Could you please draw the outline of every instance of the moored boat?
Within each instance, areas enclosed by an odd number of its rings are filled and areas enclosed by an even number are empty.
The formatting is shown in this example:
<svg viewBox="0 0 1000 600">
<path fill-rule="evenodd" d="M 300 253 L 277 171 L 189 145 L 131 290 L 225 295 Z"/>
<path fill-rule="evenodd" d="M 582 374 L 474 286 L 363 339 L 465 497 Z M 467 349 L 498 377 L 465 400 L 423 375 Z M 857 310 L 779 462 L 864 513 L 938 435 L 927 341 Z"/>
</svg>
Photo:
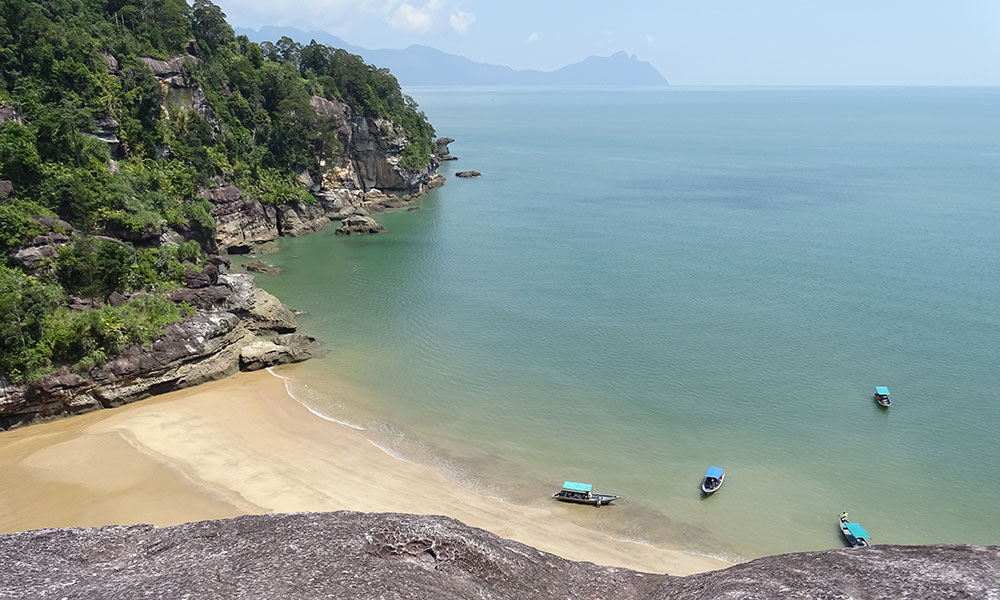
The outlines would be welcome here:
<svg viewBox="0 0 1000 600">
<path fill-rule="evenodd" d="M 847 521 L 848 513 L 843 511 L 840 516 L 840 527 L 843 534 L 848 543 L 853 547 L 866 547 L 870 545 L 870 534 L 858 523 Z"/>
<path fill-rule="evenodd" d="M 881 386 L 877 386 L 875 389 L 874 399 L 880 406 L 885 407 L 889 407 L 891 404 L 890 393 L 887 387 Z"/>
<path fill-rule="evenodd" d="M 725 475 L 723 469 L 718 467 L 709 467 L 706 472 L 701 487 L 702 491 L 706 494 L 712 494 L 720 488 L 724 480 Z"/>
<path fill-rule="evenodd" d="M 618 495 L 598 494 L 592 491 L 592 484 L 565 481 L 561 490 L 553 495 L 553 498 L 561 501 L 591 505 L 596 506 L 602 506 L 620 498 Z"/>
</svg>

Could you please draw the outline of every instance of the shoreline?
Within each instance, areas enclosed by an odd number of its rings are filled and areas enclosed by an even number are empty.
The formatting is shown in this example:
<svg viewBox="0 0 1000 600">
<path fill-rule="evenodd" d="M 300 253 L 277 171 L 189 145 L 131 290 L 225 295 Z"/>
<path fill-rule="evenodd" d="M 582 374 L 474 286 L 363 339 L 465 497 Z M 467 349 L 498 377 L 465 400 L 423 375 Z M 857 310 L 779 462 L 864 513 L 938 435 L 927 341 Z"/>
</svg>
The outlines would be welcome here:
<svg viewBox="0 0 1000 600">
<path fill-rule="evenodd" d="M 282 375 L 259 370 L 111 409 L 0 433 L 0 533 L 44 528 L 146 523 L 160 526 L 249 514 L 346 510 L 444 515 L 565 558 L 658 573 L 683 575 L 731 566 L 721 560 L 619 539 L 564 521 L 552 508 L 519 506 L 466 489 L 427 466 L 393 457 L 358 431 L 316 415 L 288 394 Z"/>
</svg>

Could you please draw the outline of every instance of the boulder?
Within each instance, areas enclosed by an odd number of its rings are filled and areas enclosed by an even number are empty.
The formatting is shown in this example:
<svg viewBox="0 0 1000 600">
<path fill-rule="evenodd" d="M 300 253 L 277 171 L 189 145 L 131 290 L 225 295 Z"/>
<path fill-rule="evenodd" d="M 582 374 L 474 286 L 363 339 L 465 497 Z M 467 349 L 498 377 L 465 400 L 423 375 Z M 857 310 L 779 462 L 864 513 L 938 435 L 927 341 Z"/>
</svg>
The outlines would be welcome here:
<svg viewBox="0 0 1000 600">
<path fill-rule="evenodd" d="M 248 271 L 256 273 L 277 273 L 281 271 L 281 268 L 262 262 L 264 261 L 252 261 L 244 264 L 243 267 Z"/>
<path fill-rule="evenodd" d="M 341 226 L 336 229 L 335 233 L 339 235 L 362 235 L 386 232 L 386 229 L 380 225 L 372 217 L 358 215 L 345 218 L 342 222 Z"/>
<path fill-rule="evenodd" d="M 184 275 L 186 287 L 194 289 L 203 288 L 212 285 L 211 279 L 209 275 L 203 272 L 198 272 L 191 269 L 187 269 Z"/>
<path fill-rule="evenodd" d="M 9 180 L 0 180 L 0 199 L 4 199 L 9 197 L 13 195 L 14 189 L 12 182 Z"/>
<path fill-rule="evenodd" d="M 482 174 L 477 171 L 460 171 L 456 173 L 455 172 L 455 176 L 461 178 L 479 178 Z"/>
</svg>

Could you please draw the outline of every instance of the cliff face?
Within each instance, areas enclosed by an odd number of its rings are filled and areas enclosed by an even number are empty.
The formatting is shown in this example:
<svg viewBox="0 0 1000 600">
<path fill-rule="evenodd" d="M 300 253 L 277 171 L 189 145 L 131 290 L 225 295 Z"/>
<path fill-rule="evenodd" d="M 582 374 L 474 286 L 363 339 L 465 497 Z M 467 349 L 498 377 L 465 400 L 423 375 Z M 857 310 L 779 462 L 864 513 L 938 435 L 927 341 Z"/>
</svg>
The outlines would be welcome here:
<svg viewBox="0 0 1000 600">
<path fill-rule="evenodd" d="M 190 303 L 197 310 L 182 321 L 168 326 L 164 334 L 147 348 L 137 345 L 126 348 L 124 352 L 103 366 L 94 369 L 85 377 L 66 371 L 45 377 L 32 385 L 16 386 L 0 378 L 0 429 L 6 429 L 47 418 L 107 408 L 232 375 L 241 370 L 248 371 L 309 358 L 316 350 L 315 339 L 298 333 L 294 313 L 269 293 L 255 287 L 249 275 L 221 275 L 209 265 L 204 273 L 189 273 L 189 286 L 172 292 L 173 300 Z"/>
<path fill-rule="evenodd" d="M 301 172 L 298 177 L 309 189 L 314 199 L 313 203 L 295 203 L 279 206 L 266 206 L 247 196 L 239 188 L 225 181 L 218 181 L 218 186 L 203 193 L 215 205 L 212 214 L 218 224 L 216 242 L 220 250 L 234 254 L 252 251 L 254 246 L 271 241 L 280 236 L 300 236 L 320 230 L 334 221 L 341 221 L 356 216 L 364 216 L 409 204 L 423 196 L 428 190 L 443 184 L 445 179 L 435 172 L 444 156 L 449 156 L 447 143 L 440 144 L 426 167 L 418 171 L 411 171 L 401 165 L 402 153 L 409 143 L 404 132 L 390 121 L 357 115 L 345 104 L 313 95 L 310 102 L 319 116 L 335 121 L 339 140 L 345 150 L 334 164 L 325 165 L 322 173 Z"/>
<path fill-rule="evenodd" d="M 783 598 L 932 599 L 995 598 L 1000 594 L 1000 548 L 963 546 L 877 546 L 863 550 L 849 549 L 768 557 L 720 571 L 684 577 L 657 575 L 569 561 L 445 517 L 341 512 L 334 513 L 250 516 L 229 520 L 194 523 L 160 529 L 145 525 L 34 531 L 0 536 L 0 598 L 282 598 L 293 599 L 400 598 L 450 598 L 511 599 L 593 598 L 686 600 L 718 598 L 759 599 Z"/>
</svg>

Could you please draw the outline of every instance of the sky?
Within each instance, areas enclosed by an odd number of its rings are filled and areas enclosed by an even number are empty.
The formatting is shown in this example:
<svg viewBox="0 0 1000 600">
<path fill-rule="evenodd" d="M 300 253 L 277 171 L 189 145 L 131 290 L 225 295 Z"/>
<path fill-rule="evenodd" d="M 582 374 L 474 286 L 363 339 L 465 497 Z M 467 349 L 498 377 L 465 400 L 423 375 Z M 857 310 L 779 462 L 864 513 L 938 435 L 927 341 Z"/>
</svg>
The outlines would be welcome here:
<svg viewBox="0 0 1000 600">
<path fill-rule="evenodd" d="M 326 31 L 352 44 L 368 48 L 401 48 L 418 43 L 479 61 L 525 69 L 553 70 L 592 55 L 609 55 L 621 49 L 653 64 L 673 85 L 1000 85 L 1000 0 L 618 0 L 613 2 L 542 0 L 216 0 L 234 26 L 258 28 L 266 24 Z"/>
</svg>

